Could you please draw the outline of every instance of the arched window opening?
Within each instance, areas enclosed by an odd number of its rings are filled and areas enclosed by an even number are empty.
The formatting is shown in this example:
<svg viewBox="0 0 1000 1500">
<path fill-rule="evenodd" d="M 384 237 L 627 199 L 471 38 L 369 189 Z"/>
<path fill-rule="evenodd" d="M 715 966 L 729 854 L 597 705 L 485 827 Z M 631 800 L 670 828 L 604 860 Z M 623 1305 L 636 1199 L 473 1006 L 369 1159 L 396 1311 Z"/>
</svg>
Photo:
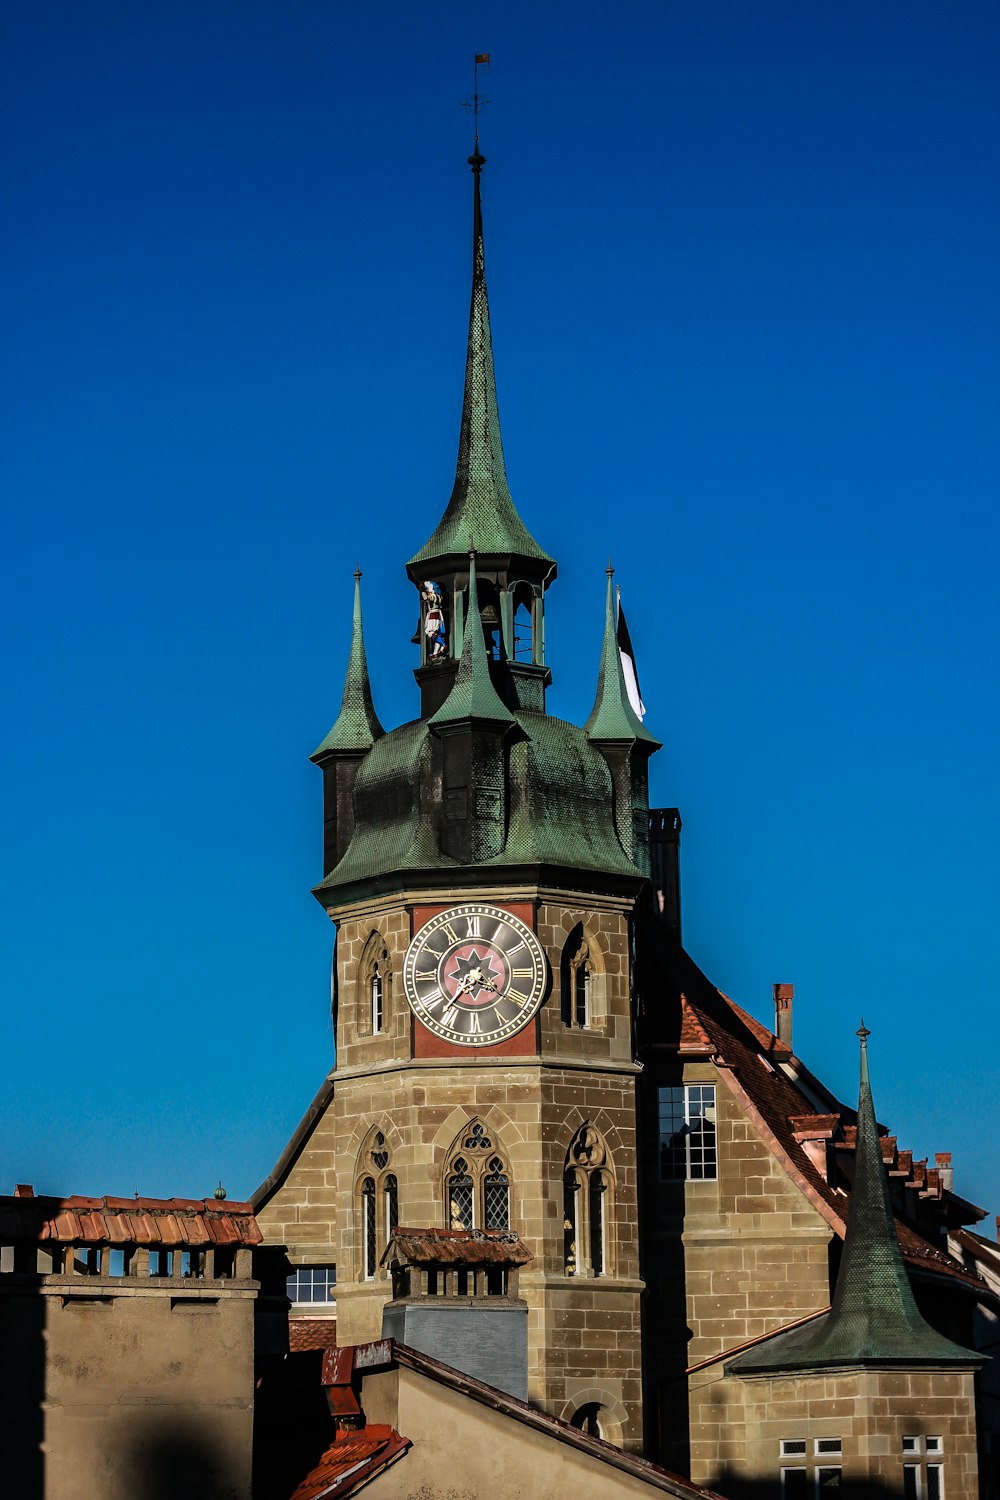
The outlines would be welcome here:
<svg viewBox="0 0 1000 1500">
<path fill-rule="evenodd" d="M 385 1243 L 387 1244 L 395 1233 L 398 1226 L 398 1184 L 396 1176 L 390 1173 L 385 1180 L 383 1192 L 384 1196 Z"/>
<path fill-rule="evenodd" d="M 518 584 L 513 591 L 513 631 L 512 654 L 515 661 L 530 662 L 535 659 L 534 642 L 534 619 L 533 610 L 534 596 L 529 584 Z"/>
<path fill-rule="evenodd" d="M 605 1232 L 604 1199 L 607 1187 L 604 1175 L 601 1171 L 595 1171 L 590 1174 L 589 1190 L 590 1226 L 590 1258 L 594 1276 L 601 1276 L 605 1274 L 605 1261 L 606 1257 Z"/>
<path fill-rule="evenodd" d="M 360 1229 L 357 1247 L 361 1279 L 372 1280 L 379 1274 L 379 1257 L 399 1225 L 399 1189 L 397 1175 L 388 1169 L 392 1166 L 390 1148 L 383 1130 L 373 1129 L 368 1133 L 359 1158 L 357 1184 Z"/>
<path fill-rule="evenodd" d="M 356 1026 L 359 1035 L 380 1035 L 385 1033 L 387 1024 L 391 1017 L 391 999 L 392 973 L 388 949 L 383 935 L 374 929 L 365 944 L 358 967 L 357 988 Z"/>
<path fill-rule="evenodd" d="M 479 1120 L 473 1120 L 459 1133 L 445 1171 L 445 1223 L 454 1229 L 508 1230 L 511 1226 L 511 1183 L 508 1162 L 500 1144 Z"/>
<path fill-rule="evenodd" d="M 377 1261 L 377 1242 L 376 1189 L 374 1179 L 367 1176 L 362 1184 L 363 1244 L 364 1280 L 374 1279 Z"/>
<path fill-rule="evenodd" d="M 567 1275 L 575 1275 L 577 1271 L 578 1211 L 578 1196 L 580 1184 L 575 1171 L 570 1170 L 565 1173 L 564 1180 L 564 1266 Z"/>
<path fill-rule="evenodd" d="M 460 1156 L 453 1164 L 453 1169 L 448 1181 L 449 1221 L 451 1229 L 470 1230 L 474 1227 L 473 1218 L 473 1206 L 474 1198 L 472 1177 L 468 1173 L 467 1162 Z"/>
<path fill-rule="evenodd" d="M 510 1227 L 509 1200 L 509 1181 L 503 1169 L 503 1162 L 495 1156 L 489 1163 L 489 1172 L 484 1181 L 484 1229 L 505 1230 Z"/>
<path fill-rule="evenodd" d="M 497 589 L 491 581 L 486 579 L 477 579 L 477 590 L 481 620 L 487 654 L 490 659 L 498 660 L 503 656 L 504 650 L 501 627 L 501 619 Z"/>
<path fill-rule="evenodd" d="M 600 1418 L 601 1407 L 599 1402 L 590 1402 L 578 1408 L 571 1418 L 571 1424 L 588 1435 L 597 1438 L 602 1438 Z"/>
<path fill-rule="evenodd" d="M 598 970 L 603 968 L 599 961 L 595 964 L 595 953 L 581 923 L 577 923 L 570 933 L 564 946 L 560 961 L 561 1015 L 564 1026 L 590 1030 L 601 1023 L 598 1002 L 601 992 L 598 987 Z"/>
<path fill-rule="evenodd" d="M 614 1179 L 605 1145 L 599 1132 L 586 1120 L 579 1128 L 570 1143 L 564 1168 L 564 1270 L 566 1275 L 598 1277 L 613 1274 L 612 1253 L 612 1238 L 614 1195 Z"/>
</svg>

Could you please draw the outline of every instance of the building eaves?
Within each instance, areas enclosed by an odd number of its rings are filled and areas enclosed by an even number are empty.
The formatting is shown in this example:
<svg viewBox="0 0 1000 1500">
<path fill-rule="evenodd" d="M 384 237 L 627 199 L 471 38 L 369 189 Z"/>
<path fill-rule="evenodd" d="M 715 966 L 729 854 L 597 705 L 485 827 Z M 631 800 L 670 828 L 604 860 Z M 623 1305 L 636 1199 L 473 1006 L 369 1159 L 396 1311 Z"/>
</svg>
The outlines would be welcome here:
<svg viewBox="0 0 1000 1500">
<path fill-rule="evenodd" d="M 445 1266 L 523 1266 L 533 1258 L 531 1252 L 516 1233 L 497 1230 L 461 1230 L 413 1229 L 400 1227 L 393 1234 L 382 1256 L 382 1265 Z"/>
<path fill-rule="evenodd" d="M 682 1478 L 649 1461 L 626 1452 L 601 1439 L 593 1437 L 551 1415 L 456 1370 L 423 1353 L 405 1345 L 393 1343 L 391 1356 L 400 1365 L 421 1374 L 498 1412 L 548 1435 L 555 1441 L 574 1448 L 609 1466 L 643 1481 L 651 1487 L 677 1496 L 679 1500 L 718 1500 L 716 1493 Z"/>
<path fill-rule="evenodd" d="M 222 1245 L 255 1246 L 263 1240 L 251 1203 L 203 1200 L 71 1196 L 0 1197 L 0 1242 L 123 1245 L 205 1246 Z"/>
</svg>

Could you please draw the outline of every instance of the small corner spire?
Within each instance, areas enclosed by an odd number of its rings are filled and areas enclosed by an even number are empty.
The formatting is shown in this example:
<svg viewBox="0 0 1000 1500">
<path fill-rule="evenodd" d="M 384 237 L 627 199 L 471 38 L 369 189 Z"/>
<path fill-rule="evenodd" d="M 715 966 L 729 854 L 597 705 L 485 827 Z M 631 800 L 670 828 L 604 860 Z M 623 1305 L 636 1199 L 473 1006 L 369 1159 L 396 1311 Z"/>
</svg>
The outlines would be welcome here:
<svg viewBox="0 0 1000 1500">
<path fill-rule="evenodd" d="M 474 720 L 501 725 L 514 724 L 514 716 L 499 697 L 491 679 L 478 601 L 475 549 L 469 548 L 469 585 L 462 651 L 454 684 L 446 700 L 427 722 L 435 728 Z"/>
<path fill-rule="evenodd" d="M 584 728 L 590 740 L 641 742 L 652 751 L 660 747 L 660 742 L 646 729 L 629 702 L 618 645 L 614 605 L 613 572 L 610 556 L 605 571 L 607 577 L 605 622 L 596 695 L 593 708 Z"/>
<path fill-rule="evenodd" d="M 356 563 L 354 574 L 354 594 L 351 643 L 340 712 L 330 731 L 310 757 L 313 762 L 320 764 L 331 754 L 363 754 L 385 733 L 374 708 L 364 644 L 361 599 L 361 566 Z"/>
</svg>

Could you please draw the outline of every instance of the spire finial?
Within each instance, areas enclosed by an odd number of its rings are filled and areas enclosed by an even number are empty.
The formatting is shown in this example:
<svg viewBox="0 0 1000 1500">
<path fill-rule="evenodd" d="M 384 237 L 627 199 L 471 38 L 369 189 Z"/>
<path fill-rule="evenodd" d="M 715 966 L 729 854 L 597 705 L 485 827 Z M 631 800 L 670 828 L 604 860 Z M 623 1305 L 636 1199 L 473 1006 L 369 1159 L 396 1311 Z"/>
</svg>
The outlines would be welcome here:
<svg viewBox="0 0 1000 1500">
<path fill-rule="evenodd" d="M 613 570 L 610 557 L 605 572 L 607 577 L 604 630 L 596 695 L 593 709 L 584 727 L 590 739 L 625 742 L 638 741 L 646 745 L 648 754 L 659 747 L 659 743 L 645 727 L 632 708 L 628 696 L 618 644 L 614 605 Z"/>
<path fill-rule="evenodd" d="M 480 66 L 489 67 L 490 53 L 474 54 L 474 86 L 471 107 L 469 101 L 465 101 L 465 108 L 471 108 L 474 118 L 474 153 L 468 159 L 478 183 L 479 176 L 486 159 L 481 154 L 479 150 L 479 137 L 478 124 L 480 108 L 485 108 L 491 101 L 487 99 L 480 99 L 478 88 L 478 71 Z"/>
<path fill-rule="evenodd" d="M 866 1047 L 867 1038 L 871 1034 L 870 1030 L 866 1027 L 862 1016 L 860 1026 L 855 1034 L 860 1038 L 862 1047 Z"/>
<path fill-rule="evenodd" d="M 363 574 L 357 562 L 354 573 L 354 594 L 350 650 L 340 712 L 332 728 L 310 759 L 321 764 L 328 754 L 335 752 L 364 753 L 385 732 L 374 709 L 363 638 L 360 580 Z"/>
</svg>

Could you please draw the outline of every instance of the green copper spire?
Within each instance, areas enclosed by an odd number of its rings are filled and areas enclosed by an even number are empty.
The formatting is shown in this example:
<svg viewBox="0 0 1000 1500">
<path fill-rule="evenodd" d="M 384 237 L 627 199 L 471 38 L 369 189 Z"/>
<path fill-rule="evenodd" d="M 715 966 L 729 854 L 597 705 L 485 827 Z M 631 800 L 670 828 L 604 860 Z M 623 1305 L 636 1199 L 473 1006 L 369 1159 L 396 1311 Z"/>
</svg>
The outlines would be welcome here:
<svg viewBox="0 0 1000 1500">
<path fill-rule="evenodd" d="M 385 733 L 374 709 L 363 638 L 360 584 L 361 572 L 357 569 L 354 574 L 355 583 L 351 647 L 340 711 L 333 727 L 309 759 L 320 764 L 330 753 L 364 753 Z"/>
<path fill-rule="evenodd" d="M 469 589 L 462 652 L 454 684 L 444 703 L 427 721 L 434 728 L 473 720 L 495 724 L 514 724 L 514 716 L 502 702 L 491 679 L 478 603 L 475 554 L 469 553 Z"/>
<path fill-rule="evenodd" d="M 607 589 L 605 627 L 595 704 L 584 727 L 589 739 L 600 741 L 640 741 L 656 750 L 661 745 L 645 728 L 629 701 L 618 647 L 612 588 L 613 569 L 609 565 Z"/>
<path fill-rule="evenodd" d="M 473 279 L 464 395 L 456 476 L 448 507 L 432 537 L 410 560 L 409 567 L 428 564 L 450 556 L 464 557 L 472 548 L 483 554 L 515 555 L 549 564 L 552 560 L 537 544 L 517 514 L 508 486 L 500 431 L 485 272 L 480 177 L 485 158 L 479 153 L 478 142 L 469 160 L 474 176 L 474 216 Z"/>
<path fill-rule="evenodd" d="M 916 1307 L 896 1233 L 870 1087 L 867 1050 L 868 1031 L 863 1022 L 858 1034 L 861 1042 L 860 1079 L 855 1169 L 842 1256 L 830 1313 L 807 1327 L 774 1339 L 734 1361 L 730 1368 L 741 1375 L 771 1370 L 881 1364 L 974 1366 L 984 1360 L 933 1330 Z"/>
</svg>

